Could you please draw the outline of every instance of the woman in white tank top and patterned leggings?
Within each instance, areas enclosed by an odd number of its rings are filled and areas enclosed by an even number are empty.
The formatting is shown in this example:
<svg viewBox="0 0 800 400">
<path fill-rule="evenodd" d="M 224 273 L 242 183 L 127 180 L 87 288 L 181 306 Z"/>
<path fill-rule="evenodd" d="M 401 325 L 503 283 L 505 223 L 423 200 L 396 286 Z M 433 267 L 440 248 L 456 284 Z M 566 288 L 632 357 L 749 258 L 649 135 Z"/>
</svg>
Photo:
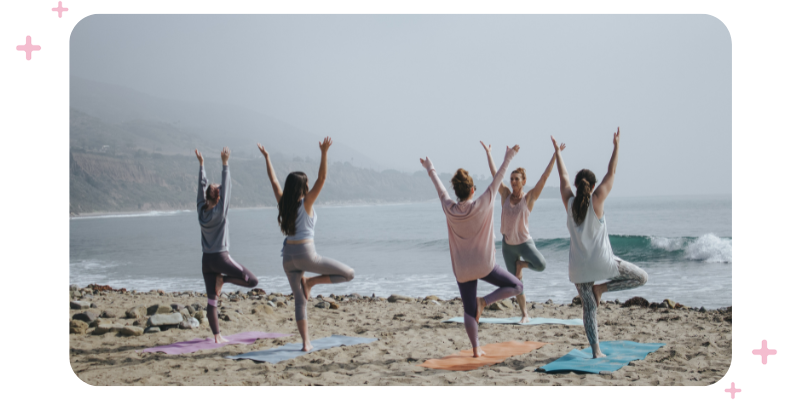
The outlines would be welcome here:
<svg viewBox="0 0 800 400">
<path fill-rule="evenodd" d="M 546 261 L 535 245 L 529 231 L 529 218 L 535 202 L 539 197 L 552 170 L 556 159 L 554 154 L 544 172 L 535 186 L 525 194 L 522 190 L 526 183 L 526 172 L 524 168 L 518 168 L 510 174 L 511 190 L 501 182 L 498 192 L 501 196 L 502 211 L 501 215 L 502 251 L 507 270 L 521 281 L 523 269 L 528 268 L 538 272 L 544 271 L 546 265 Z M 530 321 L 526 307 L 526 299 L 524 293 L 520 293 L 516 298 L 522 313 L 520 324 Z M 496 174 L 496 169 L 491 153 L 491 145 L 481 143 L 486 151 L 492 177 Z M 561 151 L 567 146 L 562 145 Z"/>
<path fill-rule="evenodd" d="M 614 148 L 607 173 L 595 191 L 596 177 L 590 170 L 584 169 L 578 172 L 575 181 L 577 194 L 573 194 L 569 181 L 569 176 L 560 153 L 556 140 L 551 136 L 556 153 L 562 200 L 567 212 L 567 225 L 570 235 L 569 280 L 576 285 L 582 302 L 584 327 L 595 358 L 604 357 L 599 347 L 597 312 L 602 293 L 630 289 L 644 285 L 649 275 L 639 267 L 614 256 L 609 241 L 604 210 L 604 202 L 613 186 L 618 157 L 619 141 L 619 127 L 613 138 Z M 609 281 L 595 286 L 593 282 L 609 278 Z"/>
</svg>

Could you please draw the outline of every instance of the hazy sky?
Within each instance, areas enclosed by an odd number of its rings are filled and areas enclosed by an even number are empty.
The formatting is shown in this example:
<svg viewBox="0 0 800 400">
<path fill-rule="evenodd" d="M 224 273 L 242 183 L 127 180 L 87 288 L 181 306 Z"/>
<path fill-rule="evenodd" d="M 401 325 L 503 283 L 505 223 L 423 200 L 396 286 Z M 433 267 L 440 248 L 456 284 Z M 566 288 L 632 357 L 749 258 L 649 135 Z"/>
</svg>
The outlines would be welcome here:
<svg viewBox="0 0 800 400">
<path fill-rule="evenodd" d="M 620 195 L 702 194 L 731 193 L 732 177 L 731 98 L 731 41 L 725 25 L 709 16 L 395 15 L 201 16 L 97 15 L 81 20 L 71 36 L 71 75 L 128 87 L 144 93 L 171 99 L 233 104 L 263 113 L 323 137 L 328 134 L 389 168 L 420 172 L 419 157 L 429 156 L 440 172 L 451 172 L 462 166 L 475 175 L 489 174 L 480 139 L 492 144 L 498 166 L 506 145 L 520 144 L 521 150 L 511 165 L 528 168 L 529 182 L 538 178 L 553 153 L 549 134 L 568 144 L 564 156 L 572 178 L 580 168 L 590 168 L 602 179 L 612 150 L 612 131 L 621 126 L 621 151 L 614 192 Z M 547 185 L 559 184 L 555 170 Z"/>
</svg>

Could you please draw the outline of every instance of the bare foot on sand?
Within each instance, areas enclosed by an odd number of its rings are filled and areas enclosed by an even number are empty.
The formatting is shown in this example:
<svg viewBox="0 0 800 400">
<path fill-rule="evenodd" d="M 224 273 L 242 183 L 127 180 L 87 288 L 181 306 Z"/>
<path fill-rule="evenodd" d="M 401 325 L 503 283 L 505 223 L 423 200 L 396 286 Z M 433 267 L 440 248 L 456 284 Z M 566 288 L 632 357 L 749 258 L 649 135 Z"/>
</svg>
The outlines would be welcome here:
<svg viewBox="0 0 800 400">
<path fill-rule="evenodd" d="M 304 342 L 303 344 L 302 351 L 307 352 L 314 348 L 313 347 L 310 342 Z"/>
<path fill-rule="evenodd" d="M 224 282 L 223 277 L 222 275 L 218 275 L 216 276 L 216 280 L 215 291 L 218 298 L 221 294 L 221 292 Z"/>
<path fill-rule="evenodd" d="M 302 277 L 301 278 L 301 284 L 306 301 L 307 300 L 309 300 L 310 296 L 310 289 L 311 289 L 308 285 L 308 278 L 304 276 Z"/>
<path fill-rule="evenodd" d="M 214 337 L 215 343 L 225 343 L 229 341 L 220 335 L 222 334 L 215 334 Z"/>
<path fill-rule="evenodd" d="M 483 297 L 477 297 L 477 311 L 475 319 L 477 323 L 479 320 L 483 311 L 486 306 L 486 303 Z"/>
<path fill-rule="evenodd" d="M 527 314 L 523 314 L 523 315 L 519 323 L 522 324 L 529 322 L 529 316 Z"/>
<path fill-rule="evenodd" d="M 480 347 L 476 347 L 478 348 L 473 348 L 473 356 L 474 358 L 478 358 L 486 354 Z"/>
<path fill-rule="evenodd" d="M 596 301 L 596 305 L 599 307 L 602 294 L 603 294 L 602 285 L 594 285 L 592 289 Z"/>
</svg>

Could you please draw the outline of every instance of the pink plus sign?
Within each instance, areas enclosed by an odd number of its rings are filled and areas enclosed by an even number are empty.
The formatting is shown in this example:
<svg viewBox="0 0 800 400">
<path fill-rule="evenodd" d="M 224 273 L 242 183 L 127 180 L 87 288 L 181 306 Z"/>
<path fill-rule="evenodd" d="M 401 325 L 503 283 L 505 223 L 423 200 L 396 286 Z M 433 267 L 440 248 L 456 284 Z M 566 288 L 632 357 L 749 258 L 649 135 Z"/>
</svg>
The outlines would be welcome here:
<svg viewBox="0 0 800 400">
<path fill-rule="evenodd" d="M 731 393 L 731 399 L 735 399 L 735 394 L 742 391 L 743 390 L 735 388 L 735 385 L 732 381 L 731 387 L 730 389 L 726 389 L 723 391 Z"/>
<path fill-rule="evenodd" d="M 777 354 L 777 351 L 773 349 L 768 349 L 766 340 L 762 340 L 762 345 L 761 349 L 756 349 L 752 351 L 752 354 L 756 355 L 760 355 L 762 359 L 762 364 L 767 364 L 767 358 L 769 355 L 773 355 Z"/>
<path fill-rule="evenodd" d="M 19 51 L 25 51 L 26 53 L 26 58 L 27 60 L 31 60 L 31 55 L 32 51 L 37 51 L 41 50 L 41 46 L 37 45 L 32 45 L 31 40 L 31 36 L 27 36 L 26 39 L 26 44 L 24 45 L 19 45 L 15 48 Z"/>
<path fill-rule="evenodd" d="M 64 8 L 62 7 L 62 3 L 60 0 L 58 3 L 58 8 L 52 8 L 52 11 L 57 11 L 60 19 L 62 16 L 62 12 L 70 10 L 68 8 Z"/>
</svg>

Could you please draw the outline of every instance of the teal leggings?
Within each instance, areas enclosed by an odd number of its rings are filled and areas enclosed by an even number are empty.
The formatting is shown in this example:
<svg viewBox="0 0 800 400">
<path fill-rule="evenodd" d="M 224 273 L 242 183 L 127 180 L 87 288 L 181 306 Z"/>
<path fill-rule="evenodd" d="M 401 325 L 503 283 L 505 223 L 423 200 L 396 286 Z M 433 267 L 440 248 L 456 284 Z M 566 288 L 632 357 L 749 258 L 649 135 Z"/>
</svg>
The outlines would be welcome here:
<svg viewBox="0 0 800 400">
<path fill-rule="evenodd" d="M 511 245 L 507 244 L 504 237 L 502 244 L 502 251 L 505 263 L 507 269 L 512 275 L 516 275 L 516 262 L 522 258 L 526 263 L 528 268 L 540 272 L 544 270 L 546 266 L 546 261 L 535 245 L 532 239 L 518 245 Z"/>
</svg>

